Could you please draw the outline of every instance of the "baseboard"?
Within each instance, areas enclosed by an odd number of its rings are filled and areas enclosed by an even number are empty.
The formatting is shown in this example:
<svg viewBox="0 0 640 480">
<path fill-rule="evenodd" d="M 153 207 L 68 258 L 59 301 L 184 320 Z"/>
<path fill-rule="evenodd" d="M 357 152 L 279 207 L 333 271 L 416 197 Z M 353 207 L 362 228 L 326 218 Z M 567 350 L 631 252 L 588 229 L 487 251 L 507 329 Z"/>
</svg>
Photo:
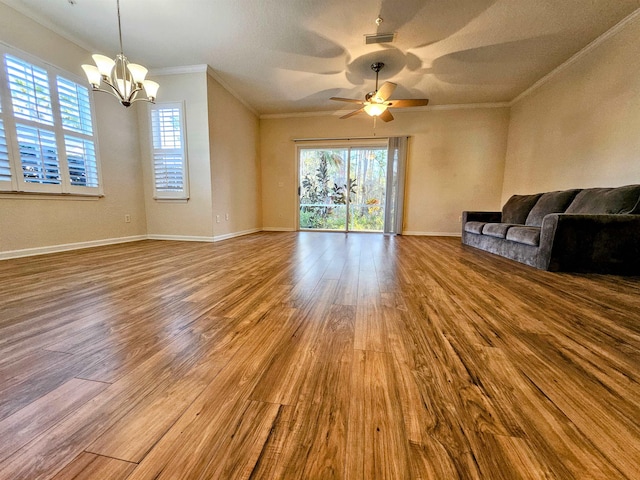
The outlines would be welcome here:
<svg viewBox="0 0 640 480">
<path fill-rule="evenodd" d="M 113 238 L 90 241 L 40 247 L 0 252 L 0 260 L 48 254 L 80 249 L 123 243 L 138 241 L 147 239 L 147 235 L 140 235 L 136 236 Z"/>
<path fill-rule="evenodd" d="M 402 235 L 413 236 L 430 236 L 453 237 L 461 237 L 461 233 L 441 232 L 428 232 L 408 231 L 404 231 L 403 230 Z"/>
<path fill-rule="evenodd" d="M 154 240 L 188 241 L 197 242 L 216 242 L 259 232 L 262 229 L 256 228 L 247 230 L 209 237 L 207 236 L 194 236 L 172 235 L 165 235 L 149 234 L 146 238 Z"/>
<path fill-rule="evenodd" d="M 257 228 L 253 229 L 251 229 L 222 235 L 218 235 L 213 237 L 213 241 L 216 242 L 224 240 L 242 236 L 259 232 L 263 229 Z"/>
<path fill-rule="evenodd" d="M 264 227 L 263 226 L 262 231 L 271 232 L 291 232 L 296 231 L 296 229 L 287 227 Z"/>
<path fill-rule="evenodd" d="M 214 237 L 202 236 L 195 236 L 173 235 L 166 235 L 150 234 L 145 237 L 146 239 L 155 240 L 183 241 L 200 242 L 215 242 Z"/>
<path fill-rule="evenodd" d="M 262 231 L 271 232 L 292 232 L 297 231 L 293 228 L 281 227 L 263 227 L 211 237 L 203 236 L 163 235 L 151 234 L 126 237 L 114 238 L 41 247 L 0 252 L 0 260 L 33 256 L 101 246 L 145 240 L 147 239 L 154 240 L 188 241 L 197 242 L 206 242 L 211 243 L 251 234 Z M 460 234 L 425 232 L 403 232 L 404 235 L 447 236 L 460 236 Z"/>
</svg>

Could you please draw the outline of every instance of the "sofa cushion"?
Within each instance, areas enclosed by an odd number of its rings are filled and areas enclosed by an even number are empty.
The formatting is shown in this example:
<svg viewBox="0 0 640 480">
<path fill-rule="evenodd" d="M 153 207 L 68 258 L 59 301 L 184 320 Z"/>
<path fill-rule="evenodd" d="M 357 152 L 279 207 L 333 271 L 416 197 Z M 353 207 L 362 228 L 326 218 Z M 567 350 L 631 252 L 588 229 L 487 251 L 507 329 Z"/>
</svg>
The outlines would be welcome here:
<svg viewBox="0 0 640 480">
<path fill-rule="evenodd" d="M 482 233 L 485 235 L 491 236 L 499 238 L 506 238 L 507 230 L 515 224 L 495 223 L 488 223 L 483 226 Z"/>
<path fill-rule="evenodd" d="M 515 224 L 524 225 L 531 210 L 542 194 L 536 194 L 532 195 L 513 195 L 502 208 L 502 223 Z"/>
<path fill-rule="evenodd" d="M 546 215 L 554 213 L 563 213 L 568 207 L 580 191 L 580 189 L 573 189 L 575 190 L 557 191 L 544 193 L 538 200 L 527 217 L 525 224 L 529 226 L 541 226 L 543 220 Z"/>
<path fill-rule="evenodd" d="M 513 226 L 507 231 L 506 239 L 516 242 L 534 246 L 539 246 L 540 240 L 540 227 L 528 226 Z"/>
<path fill-rule="evenodd" d="M 621 214 L 640 213 L 638 204 L 640 196 L 640 185 L 630 185 L 628 186 L 613 188 L 593 188 L 582 190 L 575 198 L 567 209 L 565 213 L 578 214 Z"/>
<path fill-rule="evenodd" d="M 486 222 L 470 221 L 465 223 L 464 227 L 464 231 L 470 233 L 478 234 L 482 234 L 483 227 L 485 226 Z"/>
</svg>

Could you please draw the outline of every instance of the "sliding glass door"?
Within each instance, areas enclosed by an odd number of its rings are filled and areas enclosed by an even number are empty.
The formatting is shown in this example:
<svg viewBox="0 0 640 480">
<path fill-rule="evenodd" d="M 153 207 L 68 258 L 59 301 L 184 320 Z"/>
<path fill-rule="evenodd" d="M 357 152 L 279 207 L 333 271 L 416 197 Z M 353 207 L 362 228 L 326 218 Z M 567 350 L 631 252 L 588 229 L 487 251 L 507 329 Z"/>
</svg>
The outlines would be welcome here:
<svg viewBox="0 0 640 480">
<path fill-rule="evenodd" d="M 387 146 L 382 147 L 363 147 L 350 149 L 349 164 L 350 177 L 353 187 L 348 209 L 348 230 L 355 231 L 367 231 L 382 232 L 384 227 L 386 191 L 387 185 L 386 179 L 387 173 Z"/>
<path fill-rule="evenodd" d="M 299 229 L 320 230 L 382 232 L 384 228 L 387 181 L 387 143 L 376 142 L 368 145 L 299 147 L 298 151 L 299 165 Z"/>
<path fill-rule="evenodd" d="M 348 194 L 346 190 L 347 180 L 348 149 L 317 149 L 301 148 L 299 152 L 299 193 L 300 211 L 299 224 L 301 229 L 346 230 L 347 222 L 347 210 Z"/>
</svg>

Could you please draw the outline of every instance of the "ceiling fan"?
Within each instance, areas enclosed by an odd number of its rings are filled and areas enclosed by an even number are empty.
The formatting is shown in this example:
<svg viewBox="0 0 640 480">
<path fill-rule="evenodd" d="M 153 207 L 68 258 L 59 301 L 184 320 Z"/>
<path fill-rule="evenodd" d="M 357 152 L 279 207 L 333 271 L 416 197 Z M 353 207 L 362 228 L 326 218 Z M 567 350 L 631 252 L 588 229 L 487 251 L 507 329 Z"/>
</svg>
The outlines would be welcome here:
<svg viewBox="0 0 640 480">
<path fill-rule="evenodd" d="M 364 101 L 353 99 L 338 97 L 331 97 L 332 100 L 359 104 L 363 106 L 341 117 L 341 119 L 346 119 L 363 111 L 371 116 L 380 118 L 386 122 L 392 121 L 394 118 L 388 109 L 391 107 L 400 108 L 420 106 L 424 106 L 428 104 L 429 99 L 408 99 L 388 100 L 397 86 L 395 83 L 386 81 L 378 90 L 378 79 L 379 71 L 384 67 L 384 63 L 380 62 L 376 62 L 371 65 L 371 69 L 376 73 L 376 85 L 375 90 L 366 94 Z"/>
</svg>

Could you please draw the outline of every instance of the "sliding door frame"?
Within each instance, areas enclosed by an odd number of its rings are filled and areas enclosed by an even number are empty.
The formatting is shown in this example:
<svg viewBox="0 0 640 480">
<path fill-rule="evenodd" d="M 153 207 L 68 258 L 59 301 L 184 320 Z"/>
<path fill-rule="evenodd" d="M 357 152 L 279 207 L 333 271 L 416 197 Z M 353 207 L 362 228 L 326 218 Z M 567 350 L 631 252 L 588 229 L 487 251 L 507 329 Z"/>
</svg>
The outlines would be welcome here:
<svg viewBox="0 0 640 480">
<path fill-rule="evenodd" d="M 295 192 L 296 198 L 296 231 L 319 231 L 344 233 L 349 232 L 349 208 L 350 196 L 347 190 L 346 215 L 345 230 L 306 229 L 301 229 L 300 224 L 301 193 L 300 186 L 301 182 L 300 161 L 301 150 L 341 149 L 345 149 L 348 153 L 346 169 L 347 186 L 349 182 L 351 162 L 350 159 L 351 149 L 375 147 L 373 148 L 379 148 L 383 147 L 388 150 L 390 140 L 386 137 L 374 137 L 370 138 L 348 139 L 330 139 L 296 140 L 296 188 Z M 388 193 L 388 184 L 386 187 Z M 385 208 L 385 216 L 387 214 Z"/>
</svg>

